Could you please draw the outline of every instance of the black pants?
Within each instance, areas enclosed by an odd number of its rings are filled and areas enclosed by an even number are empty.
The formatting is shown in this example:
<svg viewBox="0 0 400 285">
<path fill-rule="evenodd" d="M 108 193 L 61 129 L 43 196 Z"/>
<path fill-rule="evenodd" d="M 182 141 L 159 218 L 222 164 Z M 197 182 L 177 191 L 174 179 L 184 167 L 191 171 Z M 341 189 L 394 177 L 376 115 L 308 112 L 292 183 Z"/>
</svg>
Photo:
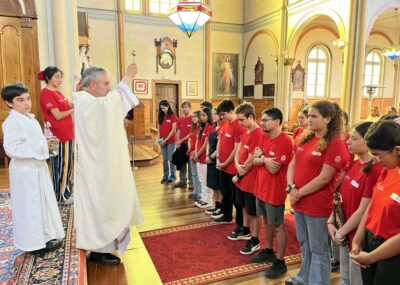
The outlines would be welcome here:
<svg viewBox="0 0 400 285">
<path fill-rule="evenodd" d="M 236 202 L 236 192 L 237 190 L 235 184 L 231 181 L 234 175 L 230 174 L 220 171 L 220 187 L 223 197 L 221 203 L 221 208 L 223 215 L 223 220 L 232 220 L 233 205 L 235 206 L 236 212 L 236 224 L 239 226 L 243 226 L 243 209 Z"/>
<path fill-rule="evenodd" d="M 391 285 L 400 284 L 399 276 L 400 266 L 400 254 L 395 256 L 384 260 L 382 260 L 370 265 L 370 266 L 361 270 L 363 283 L 365 285 Z M 365 239 L 365 246 L 364 251 L 370 252 L 374 250 L 380 246 L 385 240 L 381 237 L 375 236 L 368 230 Z"/>
</svg>

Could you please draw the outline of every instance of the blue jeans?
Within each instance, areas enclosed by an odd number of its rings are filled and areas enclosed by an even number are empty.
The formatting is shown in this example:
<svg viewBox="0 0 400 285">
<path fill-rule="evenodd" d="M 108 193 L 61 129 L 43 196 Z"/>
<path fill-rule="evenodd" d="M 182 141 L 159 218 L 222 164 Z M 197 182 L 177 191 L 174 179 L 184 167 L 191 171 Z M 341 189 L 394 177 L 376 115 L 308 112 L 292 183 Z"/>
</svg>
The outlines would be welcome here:
<svg viewBox="0 0 400 285">
<path fill-rule="evenodd" d="M 166 180 L 171 180 L 175 182 L 176 180 L 176 167 L 175 165 L 171 163 L 173 152 L 174 154 L 175 148 L 175 143 L 171 143 L 173 144 L 166 144 L 162 146 L 161 145 L 161 149 L 163 160 L 163 179 Z"/>
<path fill-rule="evenodd" d="M 328 239 L 328 233 L 326 225 L 328 217 L 312 217 L 295 211 L 296 237 L 300 245 L 302 262 L 300 270 L 294 278 L 298 281 L 304 284 L 308 284 L 317 285 L 317 284 L 326 285 L 330 284 L 330 276 L 331 270 L 330 253 Z"/>
<path fill-rule="evenodd" d="M 180 182 L 187 183 L 187 181 L 189 185 L 191 185 L 193 184 L 192 179 L 191 166 L 190 162 L 186 162 L 188 163 L 183 164 L 179 173 L 180 181 Z"/>
<path fill-rule="evenodd" d="M 201 186 L 198 175 L 196 163 L 191 161 L 190 162 L 190 168 L 192 176 L 193 186 L 194 187 L 193 194 L 195 195 L 195 199 L 201 200 Z"/>
</svg>

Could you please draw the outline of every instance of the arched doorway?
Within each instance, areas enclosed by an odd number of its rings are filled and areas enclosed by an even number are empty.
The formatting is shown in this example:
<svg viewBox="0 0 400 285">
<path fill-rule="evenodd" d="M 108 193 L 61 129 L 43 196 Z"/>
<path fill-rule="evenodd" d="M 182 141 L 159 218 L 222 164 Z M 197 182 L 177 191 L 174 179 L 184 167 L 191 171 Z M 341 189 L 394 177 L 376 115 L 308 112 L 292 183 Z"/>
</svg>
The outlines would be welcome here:
<svg viewBox="0 0 400 285">
<path fill-rule="evenodd" d="M 39 70 L 38 41 L 37 30 L 37 19 L 34 0 L 26 0 L 22 1 L 14 0 L 8 0 L 0 2 L 0 88 L 7 84 L 18 82 L 24 83 L 29 89 L 32 101 L 32 112 L 39 116 L 38 107 L 38 96 L 40 89 L 40 85 L 36 75 Z M 0 125 L 8 115 L 9 110 L 2 101 L 0 104 Z"/>
</svg>

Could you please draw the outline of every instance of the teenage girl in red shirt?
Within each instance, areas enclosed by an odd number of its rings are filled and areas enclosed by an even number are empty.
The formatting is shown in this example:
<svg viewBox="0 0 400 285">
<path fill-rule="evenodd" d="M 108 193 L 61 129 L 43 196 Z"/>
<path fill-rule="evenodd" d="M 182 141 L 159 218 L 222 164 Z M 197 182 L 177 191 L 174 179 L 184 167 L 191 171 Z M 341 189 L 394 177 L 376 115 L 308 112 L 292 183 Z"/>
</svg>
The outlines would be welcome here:
<svg viewBox="0 0 400 285">
<path fill-rule="evenodd" d="M 372 284 L 376 285 L 385 284 L 399 284 L 400 254 L 400 153 L 400 126 L 392 121 L 381 121 L 372 125 L 365 137 L 366 145 L 376 161 L 380 161 L 384 168 L 373 190 L 373 195 L 370 204 L 361 221 L 352 244 L 352 250 L 350 256 L 356 264 L 361 264 L 363 284 Z"/>
</svg>

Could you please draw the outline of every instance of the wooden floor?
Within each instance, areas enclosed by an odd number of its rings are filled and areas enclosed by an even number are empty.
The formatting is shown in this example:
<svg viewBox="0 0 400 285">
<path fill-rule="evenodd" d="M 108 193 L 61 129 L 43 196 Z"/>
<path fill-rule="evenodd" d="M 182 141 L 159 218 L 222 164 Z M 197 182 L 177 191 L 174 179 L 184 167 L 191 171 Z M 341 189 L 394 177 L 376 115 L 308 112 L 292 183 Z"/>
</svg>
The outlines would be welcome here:
<svg viewBox="0 0 400 285">
<path fill-rule="evenodd" d="M 135 179 L 144 216 L 144 224 L 132 228 L 131 232 L 133 239 L 129 246 L 129 250 L 122 256 L 123 264 L 116 266 L 101 266 L 88 262 L 88 281 L 89 285 L 106 285 L 110 284 L 115 285 L 153 285 L 162 284 L 152 262 L 137 232 L 139 232 L 209 220 L 209 215 L 206 215 L 203 210 L 198 209 L 193 206 L 193 200 L 188 197 L 188 190 L 161 185 L 160 182 L 162 175 L 162 163 L 160 157 L 154 165 L 146 167 L 139 167 L 135 172 Z M 286 279 L 295 275 L 298 271 L 299 265 L 289 266 L 288 274 L 279 279 L 275 280 L 271 280 L 263 276 L 263 272 L 242 277 L 215 283 L 220 285 L 231 284 L 247 284 L 251 285 L 262 284 L 283 284 Z M 8 169 L 0 168 L 0 188 L 9 188 Z M 339 284 L 340 278 L 338 272 L 333 272 L 331 276 L 331 284 Z"/>
</svg>

